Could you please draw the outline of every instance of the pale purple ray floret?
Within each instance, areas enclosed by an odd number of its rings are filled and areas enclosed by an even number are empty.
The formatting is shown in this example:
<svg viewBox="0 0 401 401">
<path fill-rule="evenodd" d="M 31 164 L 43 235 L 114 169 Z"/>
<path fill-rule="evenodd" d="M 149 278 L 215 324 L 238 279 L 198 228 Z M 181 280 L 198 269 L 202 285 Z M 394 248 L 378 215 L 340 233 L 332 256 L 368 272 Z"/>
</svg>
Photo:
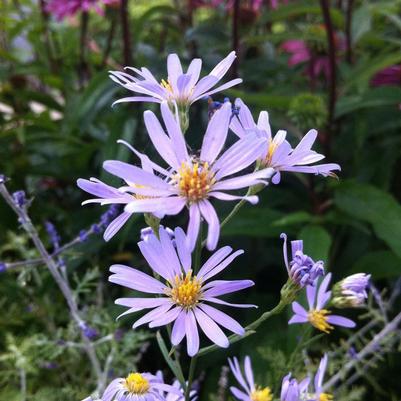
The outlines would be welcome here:
<svg viewBox="0 0 401 401">
<path fill-rule="evenodd" d="M 139 93 L 142 96 L 137 96 L 127 97 L 117 100 L 114 104 L 125 102 L 152 102 L 161 103 L 164 101 L 171 103 L 175 102 L 179 106 L 188 106 L 200 99 L 222 91 L 241 83 L 243 79 L 237 78 L 215 88 L 216 84 L 222 79 L 229 69 L 236 58 L 236 53 L 233 51 L 213 68 L 211 72 L 203 78 L 199 79 L 202 66 L 202 60 L 198 58 L 192 60 L 186 72 L 184 73 L 180 60 L 177 54 L 170 54 L 167 59 L 167 80 L 162 79 L 160 83 L 147 68 L 143 67 L 139 69 L 131 67 L 126 67 L 125 70 L 129 70 L 134 72 L 136 76 L 127 73 L 122 71 L 110 71 L 110 77 L 111 79 L 125 88 L 135 93 Z"/>
<path fill-rule="evenodd" d="M 235 356 L 233 359 L 228 359 L 230 368 L 234 376 L 241 387 L 241 389 L 233 386 L 230 387 L 230 390 L 236 399 L 240 401 L 270 401 L 273 399 L 273 395 L 269 387 L 263 387 L 259 386 L 255 383 L 253 371 L 250 357 L 246 356 L 244 360 L 244 374 L 242 371 L 238 360 Z"/>
<path fill-rule="evenodd" d="M 325 393 L 323 387 L 323 381 L 325 373 L 327 366 L 328 359 L 327 354 L 324 354 L 324 355 L 321 360 L 317 371 L 314 378 L 314 383 L 315 391 L 313 395 L 313 400 L 321 401 L 329 401 L 333 400 L 333 396 L 329 393 Z"/>
<path fill-rule="evenodd" d="M 293 401 L 308 400 L 307 391 L 310 380 L 308 377 L 299 382 L 294 378 L 291 377 L 291 373 L 290 373 L 284 377 L 282 381 L 281 391 L 280 396 L 280 401 Z"/>
<path fill-rule="evenodd" d="M 328 273 L 324 278 L 319 287 L 308 285 L 306 288 L 307 298 L 309 306 L 309 310 L 308 311 L 297 302 L 293 302 L 292 305 L 294 316 L 290 319 L 289 324 L 300 323 L 308 323 L 308 322 L 316 328 L 328 334 L 334 327 L 332 325 L 352 328 L 356 326 L 355 322 L 347 318 L 336 315 L 331 315 L 329 310 L 323 308 L 326 306 L 331 297 L 331 291 L 327 291 L 328 286 L 331 279 L 331 273 Z"/>
<path fill-rule="evenodd" d="M 107 386 L 102 396 L 98 401 L 166 401 L 166 394 L 173 394 L 178 397 L 182 395 L 180 389 L 175 386 L 166 384 L 157 376 L 147 373 L 131 373 L 125 378 L 116 378 Z M 91 396 L 82 401 L 92 401 Z"/>
<path fill-rule="evenodd" d="M 288 261 L 287 246 L 287 234 L 281 233 L 280 238 L 284 239 L 283 250 L 284 259 L 288 274 L 291 279 L 301 287 L 305 287 L 305 285 L 315 285 L 317 278 L 324 275 L 324 265 L 323 261 L 319 261 L 315 262 L 311 257 L 303 253 L 303 241 L 299 240 L 291 241 L 291 251 L 292 257 L 291 261 Z"/>
<path fill-rule="evenodd" d="M 158 327 L 173 323 L 171 338 L 172 345 L 177 346 L 186 336 L 187 344 L 187 352 L 191 357 L 199 351 L 199 337 L 198 326 L 211 341 L 221 347 L 229 347 L 229 340 L 219 326 L 239 335 L 243 335 L 245 331 L 241 325 L 225 313 L 220 311 L 210 304 L 214 304 L 245 308 L 256 306 L 244 304 L 232 304 L 221 300 L 219 296 L 239 291 L 255 284 L 249 280 L 209 280 L 222 271 L 238 256 L 243 253 L 242 249 L 232 253 L 232 248 L 228 246 L 219 249 L 205 262 L 197 273 L 192 270 L 191 254 L 184 231 L 179 227 L 174 230 L 174 242 L 164 228 L 159 229 L 160 240 L 154 235 L 147 235 L 146 240 L 138 243 L 141 252 L 155 274 L 160 275 L 160 281 L 136 269 L 122 265 L 114 265 L 110 267 L 111 274 L 109 281 L 131 289 L 153 295 L 148 298 L 121 298 L 116 300 L 116 304 L 125 306 L 129 308 L 122 316 L 147 309 L 153 309 L 134 323 L 133 329 L 148 323 L 150 328 Z"/>
<path fill-rule="evenodd" d="M 279 183 L 281 178 L 281 172 L 293 172 L 319 174 L 325 176 L 336 176 L 332 171 L 341 170 L 339 165 L 334 163 L 311 165 L 325 158 L 325 156 L 316 152 L 311 149 L 317 137 L 317 131 L 314 129 L 309 130 L 296 147 L 292 148 L 290 144 L 286 139 L 287 131 L 279 130 L 274 137 L 271 131 L 268 112 L 263 110 L 260 115 L 256 124 L 250 110 L 241 99 L 236 99 L 235 104 L 237 111 L 230 124 L 230 128 L 238 137 L 242 138 L 250 134 L 256 134 L 267 139 L 266 145 L 261 146 L 259 158 L 262 166 L 274 168 L 276 173 L 271 180 L 275 184 Z"/>
<path fill-rule="evenodd" d="M 230 191 L 247 188 L 259 184 L 267 184 L 275 170 L 268 168 L 241 175 L 237 175 L 256 161 L 260 146 L 265 146 L 266 139 L 251 135 L 239 140 L 226 150 L 222 151 L 226 140 L 231 113 L 231 104 L 227 101 L 213 116 L 209 122 L 199 155 L 189 153 L 179 124 L 177 115 L 173 114 L 166 103 L 162 103 L 161 111 L 167 134 L 153 112 L 147 110 L 144 114 L 145 124 L 154 147 L 169 166 L 164 168 L 153 162 L 146 156 L 127 144 L 142 162 L 142 168 L 126 163 L 114 160 L 105 161 L 103 166 L 106 171 L 124 180 L 126 184 L 119 188 L 114 188 L 98 181 L 78 180 L 78 187 L 98 197 L 85 202 L 97 202 L 102 204 L 115 203 L 122 203 L 126 204 L 123 214 L 116 219 L 107 230 L 107 240 L 118 231 L 132 213 L 151 213 L 160 218 L 166 215 L 176 215 L 186 207 L 189 211 L 188 238 L 191 250 L 194 249 L 202 218 L 209 224 L 206 245 L 209 250 L 215 249 L 220 235 L 220 223 L 216 212 L 209 199 L 214 198 L 225 201 L 233 201 L 243 199 L 253 204 L 258 202 L 258 196 L 240 196 L 226 193 Z"/>
</svg>

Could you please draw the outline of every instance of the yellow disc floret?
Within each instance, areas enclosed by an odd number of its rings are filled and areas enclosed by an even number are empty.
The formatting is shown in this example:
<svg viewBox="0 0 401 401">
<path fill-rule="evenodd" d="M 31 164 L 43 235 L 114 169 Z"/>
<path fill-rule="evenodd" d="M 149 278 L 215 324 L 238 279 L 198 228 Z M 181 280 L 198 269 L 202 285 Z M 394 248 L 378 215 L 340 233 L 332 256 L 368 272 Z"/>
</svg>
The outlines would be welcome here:
<svg viewBox="0 0 401 401">
<path fill-rule="evenodd" d="M 256 389 L 251 393 L 250 397 L 252 401 L 271 401 L 273 398 L 273 396 L 270 388 L 268 387 L 264 387 L 266 388 Z"/>
<path fill-rule="evenodd" d="M 141 395 L 147 393 L 150 387 L 149 381 L 141 374 L 139 373 L 130 373 L 125 380 L 124 384 L 126 388 L 130 393 L 135 394 Z"/>
<path fill-rule="evenodd" d="M 177 183 L 181 195 L 187 198 L 189 202 L 195 202 L 206 198 L 213 185 L 215 182 L 214 173 L 210 171 L 209 164 L 206 162 L 196 162 L 192 164 L 183 163 L 174 178 Z"/>
<path fill-rule="evenodd" d="M 174 302 L 178 305 L 187 309 L 190 309 L 195 306 L 198 302 L 200 298 L 201 294 L 201 282 L 196 276 L 192 276 L 192 270 L 189 270 L 186 275 L 176 276 L 172 284 L 172 288 L 168 290 L 168 294 Z"/>
<path fill-rule="evenodd" d="M 277 144 L 274 140 L 271 140 L 269 143 L 266 158 L 265 157 L 264 163 L 266 166 L 270 166 L 271 165 L 273 156 L 278 146 L 278 142 Z"/>
<path fill-rule="evenodd" d="M 317 329 L 326 333 L 329 333 L 334 328 L 327 321 L 327 316 L 330 312 L 331 311 L 324 309 L 320 309 L 322 310 L 313 310 L 309 311 L 308 315 L 308 319 L 311 324 Z"/>
<path fill-rule="evenodd" d="M 321 393 L 319 397 L 319 401 L 332 401 L 334 399 L 332 395 L 327 393 Z"/>
<path fill-rule="evenodd" d="M 161 86 L 162 86 L 170 92 L 173 93 L 173 90 L 171 84 L 167 81 L 163 79 L 161 81 Z"/>
</svg>

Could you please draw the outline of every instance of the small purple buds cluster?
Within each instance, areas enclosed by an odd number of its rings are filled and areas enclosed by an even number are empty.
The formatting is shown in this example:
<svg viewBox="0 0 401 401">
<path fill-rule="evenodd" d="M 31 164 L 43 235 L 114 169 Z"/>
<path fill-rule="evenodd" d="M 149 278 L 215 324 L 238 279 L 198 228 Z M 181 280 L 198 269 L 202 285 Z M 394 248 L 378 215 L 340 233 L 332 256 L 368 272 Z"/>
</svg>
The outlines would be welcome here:
<svg viewBox="0 0 401 401">
<path fill-rule="evenodd" d="M 336 307 L 341 308 L 356 307 L 360 307 L 364 305 L 368 296 L 367 291 L 369 284 L 370 279 L 370 275 L 363 273 L 358 273 L 347 277 L 339 282 L 334 286 L 333 291 L 334 296 L 332 302 Z"/>
<path fill-rule="evenodd" d="M 317 278 L 324 275 L 324 265 L 323 261 L 319 261 L 315 262 L 311 257 L 303 253 L 303 241 L 299 240 L 291 241 L 291 246 L 292 260 L 288 262 L 287 245 L 287 234 L 281 233 L 280 238 L 284 239 L 283 248 L 283 252 L 285 263 L 290 279 L 302 288 L 308 285 L 315 285 Z"/>
<path fill-rule="evenodd" d="M 90 340 L 93 340 L 99 336 L 99 335 L 98 331 L 94 328 L 90 326 L 86 323 L 85 322 L 81 322 L 79 326 L 84 336 Z"/>
<path fill-rule="evenodd" d="M 19 208 L 21 208 L 25 206 L 27 202 L 26 195 L 24 191 L 22 190 L 18 190 L 20 191 L 17 191 L 12 194 L 14 202 Z"/>
<path fill-rule="evenodd" d="M 45 222 L 45 228 L 52 244 L 53 244 L 55 250 L 57 250 L 59 248 L 61 239 L 60 235 L 58 233 L 56 228 L 54 224 L 49 221 Z"/>
<path fill-rule="evenodd" d="M 1 262 L 0 263 L 0 273 L 2 273 L 6 271 L 7 270 L 6 265 L 5 263 Z"/>
</svg>

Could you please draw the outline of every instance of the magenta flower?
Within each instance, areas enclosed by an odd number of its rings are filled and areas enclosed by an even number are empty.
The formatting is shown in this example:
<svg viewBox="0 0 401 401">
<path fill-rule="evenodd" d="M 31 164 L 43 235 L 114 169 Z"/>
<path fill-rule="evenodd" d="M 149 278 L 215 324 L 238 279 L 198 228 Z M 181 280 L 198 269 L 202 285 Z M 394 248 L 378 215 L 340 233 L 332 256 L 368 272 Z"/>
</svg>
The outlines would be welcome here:
<svg viewBox="0 0 401 401">
<path fill-rule="evenodd" d="M 316 152 L 311 149 L 317 137 L 317 131 L 313 129 L 306 134 L 297 146 L 293 149 L 286 139 L 286 131 L 280 129 L 274 137 L 272 135 L 267 111 L 262 111 L 256 124 L 250 110 L 241 99 L 236 99 L 235 104 L 238 110 L 231 122 L 230 128 L 238 137 L 243 138 L 250 134 L 255 134 L 267 140 L 260 149 L 259 159 L 263 167 L 270 167 L 274 169 L 275 173 L 271 181 L 276 184 L 280 182 L 282 171 L 293 172 L 319 174 L 325 176 L 335 176 L 332 170 L 341 170 L 340 165 L 332 163 L 313 165 L 309 165 L 325 158 L 325 156 Z"/>
<path fill-rule="evenodd" d="M 236 58 L 234 50 L 215 67 L 209 74 L 199 80 L 202 64 L 202 60 L 197 58 L 192 60 L 185 74 L 179 58 L 176 54 L 170 54 L 167 59 L 167 80 L 162 79 L 160 83 L 147 68 L 143 67 L 139 69 L 131 67 L 127 67 L 124 69 L 134 71 L 138 76 L 133 76 L 125 72 L 115 71 L 110 71 L 110 78 L 114 81 L 130 91 L 141 94 L 141 96 L 126 97 L 118 100 L 112 104 L 127 102 L 152 102 L 161 103 L 165 100 L 171 104 L 175 103 L 179 106 L 188 107 L 197 100 L 227 89 L 242 82 L 242 79 L 237 78 L 215 88 L 216 84 L 223 78 Z"/>
<path fill-rule="evenodd" d="M 242 388 L 241 390 L 236 387 L 230 387 L 230 390 L 235 397 L 240 401 L 270 401 L 273 399 L 273 395 L 269 387 L 265 387 L 263 388 L 255 384 L 252 366 L 250 357 L 246 355 L 244 362 L 244 375 L 237 358 L 228 359 L 229 365 L 233 374 L 238 382 Z"/>
<path fill-rule="evenodd" d="M 306 378 L 299 383 L 295 378 L 291 378 L 291 373 L 283 378 L 280 397 L 280 401 L 293 401 L 306 400 L 308 399 L 307 392 L 308 387 L 310 380 L 309 378 Z"/>
<path fill-rule="evenodd" d="M 288 274 L 292 281 L 296 283 L 301 287 L 305 287 L 305 285 L 315 285 L 317 278 L 324 275 L 324 265 L 323 261 L 319 261 L 315 262 L 311 257 L 303 253 L 303 241 L 299 240 L 291 241 L 291 246 L 292 260 L 288 262 L 287 245 L 287 235 L 283 233 L 279 236 L 284 239 L 283 250 L 284 259 Z"/>
<path fill-rule="evenodd" d="M 336 315 L 331 315 L 329 310 L 323 308 L 331 298 L 331 291 L 327 291 L 327 288 L 331 279 L 331 272 L 325 276 L 318 290 L 315 286 L 307 286 L 306 288 L 308 304 L 309 304 L 309 312 L 297 302 L 292 302 L 292 308 L 295 315 L 290 319 L 289 324 L 300 323 L 309 323 L 320 331 L 328 333 L 335 328 L 331 325 L 334 325 L 351 328 L 356 326 L 355 322 L 347 318 Z"/>
<path fill-rule="evenodd" d="M 375 87 L 384 86 L 401 86 L 401 65 L 392 65 L 394 66 L 387 67 L 381 70 L 374 75 L 371 81 L 371 85 Z"/>
<path fill-rule="evenodd" d="M 57 20 L 61 20 L 69 16 L 73 16 L 79 12 L 84 11 L 88 11 L 93 9 L 101 15 L 105 15 L 103 11 L 99 4 L 109 5 L 113 5 L 118 4 L 120 0 L 50 0 L 46 6 L 46 11 L 55 16 Z"/>
<path fill-rule="evenodd" d="M 257 159 L 260 147 L 264 147 L 266 140 L 255 135 L 248 135 L 234 144 L 219 156 L 226 140 L 231 114 L 231 104 L 227 102 L 212 116 L 205 133 L 200 154 L 189 154 L 178 120 L 172 113 L 166 103 L 162 103 L 161 108 L 163 119 L 167 129 L 167 136 L 153 112 L 147 110 L 144 114 L 145 124 L 152 142 L 158 152 L 168 165 L 166 169 L 152 162 L 148 158 L 131 147 L 132 151 L 142 160 L 142 168 L 118 161 L 106 161 L 103 166 L 106 171 L 125 180 L 126 185 L 117 189 L 96 181 L 94 185 L 88 180 L 78 180 L 78 187 L 98 197 L 85 202 L 97 202 L 102 204 L 115 203 L 126 203 L 123 215 L 108 230 L 108 234 L 114 235 L 132 213 L 151 213 L 159 217 L 166 215 L 176 215 L 186 206 L 189 211 L 188 238 L 191 250 L 195 247 L 202 217 L 208 224 L 207 246 L 209 250 L 215 249 L 220 235 L 220 223 L 216 212 L 210 201 L 211 198 L 227 201 L 243 199 L 255 204 L 258 200 L 258 196 L 237 196 L 226 192 L 246 188 L 258 184 L 268 184 L 265 180 L 270 178 L 274 171 L 268 168 L 251 173 L 230 178 L 226 178 L 237 173 L 251 165 Z"/>
<path fill-rule="evenodd" d="M 99 401 L 165 401 L 165 397 L 162 395 L 163 393 L 174 394 L 178 396 L 182 394 L 177 387 L 165 384 L 159 377 L 148 373 L 136 373 L 131 373 L 125 378 L 116 378 L 108 385 Z M 89 396 L 87 399 L 83 400 L 92 400 Z"/>
<path fill-rule="evenodd" d="M 219 326 L 242 336 L 245 332 L 242 326 L 229 316 L 209 304 L 216 304 L 237 307 L 254 307 L 254 305 L 231 304 L 218 298 L 219 296 L 239 291 L 255 284 L 249 280 L 209 280 L 223 270 L 238 256 L 244 252 L 240 250 L 233 253 L 231 247 L 225 246 L 214 253 L 203 265 L 197 273 L 192 270 L 191 252 L 188 246 L 184 232 L 180 227 L 175 229 L 175 242 L 162 227 L 159 232 L 160 240 L 154 235 L 149 235 L 146 240 L 138 243 L 141 252 L 153 271 L 161 277 L 160 281 L 136 269 L 122 265 L 114 265 L 109 268 L 113 274 L 109 277 L 109 281 L 134 290 L 155 295 L 149 298 L 122 298 L 115 300 L 116 304 L 125 306 L 129 308 L 122 316 L 147 309 L 153 309 L 134 323 L 133 329 L 148 323 L 150 328 L 158 327 L 173 323 L 171 338 L 172 345 L 177 346 L 186 336 L 188 356 L 194 356 L 199 351 L 199 339 L 198 326 L 211 341 L 221 347 L 229 347 L 229 340 Z"/>
</svg>

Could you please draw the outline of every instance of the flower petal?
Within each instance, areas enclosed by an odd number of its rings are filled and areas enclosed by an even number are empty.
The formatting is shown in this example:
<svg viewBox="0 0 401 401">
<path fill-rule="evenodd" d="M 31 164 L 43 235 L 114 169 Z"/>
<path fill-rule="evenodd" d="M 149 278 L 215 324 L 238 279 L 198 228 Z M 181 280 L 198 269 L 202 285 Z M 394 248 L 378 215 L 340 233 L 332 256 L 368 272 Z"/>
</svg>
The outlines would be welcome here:
<svg viewBox="0 0 401 401">
<path fill-rule="evenodd" d="M 194 313 L 197 321 L 200 327 L 207 337 L 214 343 L 221 347 L 226 348 L 230 345 L 227 337 L 215 322 L 206 314 L 198 308 L 194 308 Z"/>
<path fill-rule="evenodd" d="M 198 353 L 199 349 L 199 337 L 196 320 L 194 315 L 192 311 L 187 311 L 185 318 L 185 330 L 187 342 L 187 351 L 189 356 L 192 357 Z"/>
</svg>

